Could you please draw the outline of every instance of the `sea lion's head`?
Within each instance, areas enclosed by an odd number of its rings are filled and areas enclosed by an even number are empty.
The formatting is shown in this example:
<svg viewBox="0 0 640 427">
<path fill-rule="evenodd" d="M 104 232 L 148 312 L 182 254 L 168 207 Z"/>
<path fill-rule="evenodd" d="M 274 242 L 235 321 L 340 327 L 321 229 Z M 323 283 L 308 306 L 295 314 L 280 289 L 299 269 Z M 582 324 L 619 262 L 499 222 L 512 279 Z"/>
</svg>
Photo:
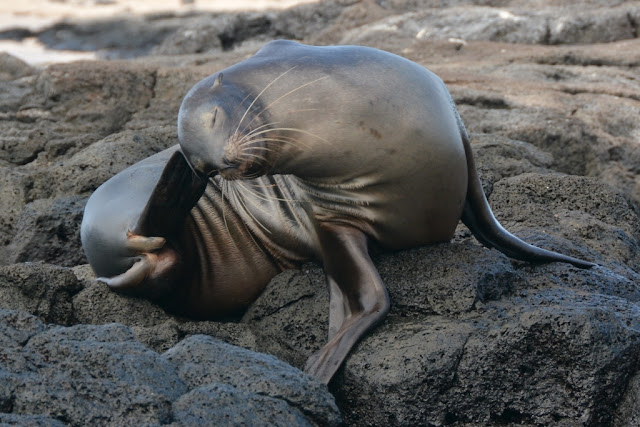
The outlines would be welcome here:
<svg viewBox="0 0 640 427">
<path fill-rule="evenodd" d="M 180 144 L 187 160 L 195 172 L 202 176 L 212 176 L 218 174 L 227 179 L 253 178 L 264 174 L 269 170 L 274 150 L 269 147 L 269 126 L 265 122 L 265 111 L 254 95 L 248 95 L 236 85 L 224 83 L 222 73 L 217 73 L 196 84 L 185 97 L 180 108 L 178 120 L 178 133 Z"/>
</svg>

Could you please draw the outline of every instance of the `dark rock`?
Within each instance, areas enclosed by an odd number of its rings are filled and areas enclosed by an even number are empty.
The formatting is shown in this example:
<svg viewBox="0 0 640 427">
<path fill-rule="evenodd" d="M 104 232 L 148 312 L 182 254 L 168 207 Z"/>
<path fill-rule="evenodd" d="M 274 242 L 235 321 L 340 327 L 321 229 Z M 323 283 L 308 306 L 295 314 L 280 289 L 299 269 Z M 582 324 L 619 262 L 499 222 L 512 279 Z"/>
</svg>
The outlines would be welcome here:
<svg viewBox="0 0 640 427">
<path fill-rule="evenodd" d="M 42 414 L 74 425 L 103 424 L 118 422 L 136 424 L 159 424 L 169 422 L 171 414 L 171 403 L 188 390 L 177 376 L 176 367 L 159 355 L 135 341 L 130 329 L 122 325 L 112 324 L 101 326 L 81 325 L 69 328 L 53 327 L 33 336 L 24 347 L 15 345 L 4 348 L 10 355 L 24 358 L 29 369 L 9 370 L 8 386 L 12 399 L 12 412 L 18 414 Z"/>
<path fill-rule="evenodd" d="M 493 190 L 493 184 L 501 179 L 527 173 L 537 173 L 541 174 L 552 173 L 553 157 L 547 152 L 541 150 L 529 143 L 507 139 L 495 134 L 471 134 L 470 137 L 477 169 L 485 192 L 488 198 Z"/>
<path fill-rule="evenodd" d="M 153 128 L 162 128 L 175 127 L 177 122 L 177 113 L 183 98 L 192 86 L 200 80 L 215 72 L 217 67 L 185 67 L 181 65 L 174 68 L 161 68 L 156 71 L 156 82 L 154 88 L 153 96 L 145 108 L 137 110 L 126 124 L 124 129 L 144 131 Z M 172 139 L 176 141 L 177 135 Z M 230 66 L 232 61 L 228 61 Z"/>
<path fill-rule="evenodd" d="M 370 45 L 383 34 L 394 33 L 394 37 L 409 39 L 414 38 L 426 40 L 446 40 L 452 38 L 468 41 L 475 40 L 484 40 L 523 44 L 560 44 L 599 43 L 636 38 L 638 7 L 634 4 L 586 9 L 578 6 L 570 7 L 548 7 L 533 11 L 529 8 L 509 7 L 495 7 L 464 5 L 458 6 L 450 4 L 446 9 L 435 5 L 387 17 L 345 32 L 340 42 L 342 44 L 361 44 Z"/>
<path fill-rule="evenodd" d="M 73 302 L 77 323 L 92 324 L 125 323 L 130 326 L 140 326 L 145 327 L 163 323 L 169 319 L 168 315 L 158 306 L 147 300 L 133 297 L 126 297 L 110 290 L 106 284 L 99 282 L 93 282 L 74 297 Z"/>
<path fill-rule="evenodd" d="M 7 120 L 15 120 L 19 108 L 22 104 L 22 100 L 31 93 L 35 76 L 37 70 L 18 58 L 9 54 L 4 52 L 0 52 L 0 122 Z M 0 135 L 0 151 L 11 137 L 9 133 L 11 128 L 2 126 L 3 131 Z M 17 133 L 14 128 L 12 134 Z"/>
<path fill-rule="evenodd" d="M 117 16 L 109 19 L 87 20 L 67 20 L 56 24 L 36 34 L 40 41 L 50 48 L 55 49 L 83 51 L 98 51 L 103 58 L 129 58 L 147 54 L 155 46 L 159 44 L 178 27 L 183 22 L 170 15 L 150 15 L 141 17 L 131 16 Z"/>
<path fill-rule="evenodd" d="M 633 269 L 637 267 L 640 260 L 640 225 L 637 214 L 621 194 L 606 185 L 589 178 L 572 176 L 523 174 L 497 182 L 489 199 L 498 219 L 504 218 L 503 223 L 507 228 L 516 233 L 522 230 L 522 236 L 526 238 L 529 233 L 536 235 L 536 230 L 542 230 L 549 234 L 555 234 L 559 239 L 550 249 L 598 262 L 614 263 L 619 262 L 626 264 Z M 537 240 L 530 238 L 535 245 Z"/>
<path fill-rule="evenodd" d="M 21 415 L 0 413 L 0 425 L 9 427 L 10 426 L 14 426 L 19 427 L 23 426 L 38 427 L 64 427 L 66 424 L 53 418 L 37 415 Z"/>
<path fill-rule="evenodd" d="M 477 305 L 493 300 L 500 299 L 503 295 L 508 294 L 518 287 L 524 279 L 513 267 L 507 257 L 495 250 L 487 250 L 469 238 L 459 243 L 449 243 L 425 247 L 398 253 L 390 257 L 381 257 L 376 264 L 381 275 L 386 284 L 393 302 L 392 311 L 404 315 L 416 314 L 429 315 L 435 314 L 455 316 L 475 310 Z"/>
<path fill-rule="evenodd" d="M 71 196 L 54 199 L 41 199 L 27 204 L 17 222 L 15 236 L 9 248 L 9 254 L 5 260 L 6 264 L 31 261 L 42 261 L 68 267 L 87 262 L 81 248 L 80 233 L 80 225 L 84 208 L 87 198 L 80 196 Z"/>
<path fill-rule="evenodd" d="M 22 104 L 24 98 L 32 92 L 34 77 L 32 76 L 22 78 L 17 80 L 9 81 L 2 81 L 2 77 L 0 74 L 0 120 L 13 120 L 17 118 L 17 113 L 19 108 Z M 4 138 L 9 139 L 8 135 L 0 139 L 4 145 Z"/>
<path fill-rule="evenodd" d="M 28 195 L 33 198 L 47 198 L 72 194 L 89 194 L 114 175 L 129 166 L 145 158 L 177 143 L 177 134 L 175 126 L 170 126 L 115 133 L 92 144 L 69 157 L 48 165 L 43 172 L 34 176 L 34 180 Z M 29 165 L 30 170 L 36 169 L 38 165 Z"/>
<path fill-rule="evenodd" d="M 476 89 L 477 84 L 467 82 L 451 87 L 468 130 L 473 133 L 499 134 L 509 138 L 530 143 L 552 155 L 552 163 L 545 166 L 560 172 L 597 177 L 611 185 L 622 190 L 637 203 L 640 191 L 635 179 L 640 153 L 635 142 L 638 126 L 634 118 L 640 112 L 637 101 L 640 97 L 640 87 L 633 82 L 624 65 L 614 65 L 597 68 L 589 66 L 554 66 L 530 64 L 531 60 L 554 61 L 560 59 L 550 51 L 532 47 L 536 59 L 531 58 L 527 52 L 522 59 L 530 65 L 509 65 L 485 75 L 482 90 Z M 579 61 L 605 63 L 612 59 L 600 55 L 599 49 L 594 49 L 590 58 L 584 57 L 579 49 L 571 56 L 569 50 L 559 49 Z M 636 63 L 640 58 L 624 51 L 636 43 L 620 43 L 621 57 Z M 470 56 L 468 66 L 481 68 L 485 67 L 471 58 L 483 49 L 479 46 L 466 48 Z M 504 59 L 519 63 L 520 59 Z M 503 78 L 508 84 L 499 82 Z"/>
<path fill-rule="evenodd" d="M 291 407 L 284 401 L 241 390 L 226 384 L 213 383 L 198 387 L 180 398 L 173 406 L 174 417 L 179 425 L 197 426 L 220 425 L 277 425 L 285 426 L 289 425 L 312 426 L 302 413 Z"/>
<path fill-rule="evenodd" d="M 118 131 L 128 119 L 131 114 L 147 105 L 151 97 L 155 81 L 154 72 L 139 65 L 127 63 L 106 62 L 102 63 L 92 62 L 81 62 L 77 63 L 51 65 L 40 74 L 36 83 L 36 94 L 23 109 L 23 116 L 28 116 L 32 103 L 51 113 L 51 119 L 83 126 L 79 128 L 106 135 Z"/>
<path fill-rule="evenodd" d="M 185 338 L 194 335 L 205 334 L 225 342 L 231 344 L 255 351 L 260 351 L 261 346 L 257 344 L 258 339 L 255 333 L 251 330 L 249 326 L 232 322 L 217 322 L 209 321 L 205 322 L 191 321 L 187 319 L 177 319 L 173 317 L 163 323 L 153 325 L 148 327 L 134 326 L 133 329 L 136 334 L 137 339 L 158 352 L 164 352 Z"/>
<path fill-rule="evenodd" d="M 108 63 L 80 62 L 71 64 L 52 65 L 41 72 L 35 81 L 24 90 L 28 92 L 20 101 L 20 106 L 10 120 L 0 120 L 0 129 L 2 136 L 0 147 L 0 159 L 16 165 L 26 165 L 43 156 L 45 163 L 68 153 L 73 153 L 121 129 L 135 111 L 145 108 L 153 94 L 154 73 L 140 65 Z M 36 162 L 35 168 L 42 169 L 42 162 Z"/>
<path fill-rule="evenodd" d="M 330 0 L 324 1 L 321 8 L 316 4 L 305 4 L 285 10 L 278 14 L 273 20 L 273 25 L 275 32 L 279 37 L 297 40 L 312 40 L 320 42 L 319 44 L 326 44 L 329 38 L 339 36 L 344 30 L 338 23 L 350 7 L 354 7 L 359 2 L 354 0 Z M 324 39 L 325 43 L 321 43 Z"/>
<path fill-rule="evenodd" d="M 26 38 L 34 36 L 31 30 L 24 28 L 8 28 L 8 29 L 0 31 L 0 39 L 5 40 L 13 40 L 20 41 Z"/>
<path fill-rule="evenodd" d="M 623 385 L 629 379 L 618 370 L 636 369 L 635 356 L 640 348 L 638 307 L 621 299 L 563 289 L 559 287 L 492 303 L 476 313 L 456 320 L 436 317 L 421 321 L 413 321 L 391 318 L 387 324 L 363 342 L 348 360 L 336 387 L 338 399 L 348 424 L 361 425 L 386 424 L 405 425 L 449 423 L 453 421 L 481 424 L 520 423 L 541 425 L 560 422 L 602 425 L 611 421 L 611 407 L 622 397 Z"/>
<path fill-rule="evenodd" d="M 453 242 L 390 254 L 377 254 L 373 257 L 390 293 L 393 306 L 388 320 L 357 345 L 332 386 L 348 425 L 409 425 L 457 422 L 493 424 L 507 422 L 539 424 L 558 422 L 597 424 L 611 422 L 614 404 L 621 399 L 628 372 L 636 372 L 638 363 L 633 355 L 640 351 L 639 315 L 640 277 L 630 266 L 638 266 L 637 215 L 619 193 L 592 179 L 551 174 L 542 175 L 527 173 L 496 181 L 491 199 L 495 211 L 507 228 L 529 241 L 544 247 L 604 263 L 610 266 L 584 270 L 560 263 L 537 266 L 508 260 L 504 255 L 481 247 L 462 226 Z M 301 273 L 287 272 L 275 278 L 244 319 L 269 341 L 260 348 L 299 366 L 326 338 L 327 304 L 321 269 L 308 267 L 312 285 Z M 606 228 L 599 239 L 590 240 L 580 231 L 594 226 Z M 606 252 L 600 244 L 620 248 L 601 260 L 597 254 Z M 307 318 L 301 325 L 289 320 Z M 615 260 L 628 260 L 628 266 Z M 308 337 L 316 337 L 311 346 Z"/>
<path fill-rule="evenodd" d="M 151 54 L 156 55 L 179 55 L 197 53 L 203 53 L 214 50 L 222 50 L 223 46 L 220 36 L 232 26 L 236 16 L 224 14 L 216 17 L 206 16 L 197 19 L 188 26 L 182 27 L 164 39 L 162 43 L 152 49 Z"/>
<path fill-rule="evenodd" d="M 557 17 L 549 23 L 549 33 L 547 42 L 551 44 L 572 43 L 588 44 L 595 43 L 604 43 L 619 40 L 637 38 L 637 23 L 640 10 L 638 6 L 631 5 L 627 6 L 622 5 L 614 8 L 605 8 L 593 10 L 586 10 Z"/>
<path fill-rule="evenodd" d="M 11 166 L 0 167 L 0 199 L 8 202 L 0 204 L 0 255 L 2 255 L 2 249 L 6 248 L 11 242 L 17 230 L 17 222 L 28 199 L 28 189 L 32 181 L 28 173 Z M 8 253 L 0 258 L 0 260 L 7 260 L 9 257 Z M 5 264 L 1 261 L 0 264 Z"/>
<path fill-rule="evenodd" d="M 289 420 L 296 425 L 338 425 L 341 419 L 334 401 L 324 385 L 270 356 L 261 355 L 201 336 L 189 338 L 162 356 L 136 341 L 132 329 L 120 324 L 96 325 L 79 325 L 71 327 L 45 326 L 34 317 L 23 312 L 0 309 L 0 406 L 2 422 L 35 425 L 85 425 L 106 424 L 165 425 L 191 425 L 200 418 L 202 424 L 210 424 L 214 418 L 227 424 L 225 416 L 235 414 L 236 419 L 271 421 L 284 426 Z M 202 378 L 193 377 L 199 372 L 203 374 Z"/>
<path fill-rule="evenodd" d="M 0 308 L 7 308 L 17 310 L 24 310 L 37 316 L 45 322 L 67 325 L 74 323 L 74 313 L 72 299 L 83 287 L 70 269 L 41 263 L 23 263 L 0 267 Z"/>
<path fill-rule="evenodd" d="M 303 272 L 293 270 L 285 272 L 272 279 L 265 290 L 249 308 L 241 321 L 249 325 L 256 335 L 259 350 L 273 355 L 299 368 L 303 367 L 307 358 L 325 343 L 328 331 L 328 294 L 323 272 L 317 266 L 306 265 Z M 293 319 L 305 319 L 300 322 Z"/>
<path fill-rule="evenodd" d="M 613 425 L 628 426 L 640 425 L 640 372 L 637 372 L 630 381 L 625 393 L 625 396 L 618 407 L 613 421 Z"/>
<path fill-rule="evenodd" d="M 213 339 L 207 336 L 197 335 L 185 339 L 164 354 L 171 361 L 180 366 L 179 376 L 193 391 L 190 393 L 198 395 L 198 399 L 208 401 L 207 405 L 201 408 L 203 413 L 196 412 L 196 418 L 211 423 L 225 422 L 234 425 L 246 423 L 255 417 L 258 424 L 297 425 L 301 422 L 308 426 L 305 416 L 318 425 L 339 425 L 340 416 L 333 400 L 327 392 L 326 386 L 272 356 L 251 352 Z M 184 396 L 187 401 L 193 400 L 193 396 Z M 184 401 L 176 403 L 178 407 L 183 407 Z M 242 404 L 243 399 L 248 400 L 247 404 Z M 178 409 L 178 420 L 181 413 Z"/>
<path fill-rule="evenodd" d="M 8 81 L 35 74 L 35 68 L 18 58 L 5 52 L 0 52 L 0 81 Z"/>
<path fill-rule="evenodd" d="M 188 319 L 178 318 L 165 312 L 157 305 L 145 299 L 125 296 L 110 290 L 106 284 L 95 281 L 95 275 L 88 264 L 74 269 L 75 276 L 84 283 L 84 288 L 73 297 L 73 305 L 75 321 L 82 324 L 96 324 L 123 323 L 131 326 L 138 340 L 158 352 L 163 352 L 174 346 L 183 339 L 192 335 L 205 334 L 235 345 L 241 346 L 248 349 L 257 350 L 256 337 L 247 325 L 230 322 L 192 321 Z"/>
</svg>

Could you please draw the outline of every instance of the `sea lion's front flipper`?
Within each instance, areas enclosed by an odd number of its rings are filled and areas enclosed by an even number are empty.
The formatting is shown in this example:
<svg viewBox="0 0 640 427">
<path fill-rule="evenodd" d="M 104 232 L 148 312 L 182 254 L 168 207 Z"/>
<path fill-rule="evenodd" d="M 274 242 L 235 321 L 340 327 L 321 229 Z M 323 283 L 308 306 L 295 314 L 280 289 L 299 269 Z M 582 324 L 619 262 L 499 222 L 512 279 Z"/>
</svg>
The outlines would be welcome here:
<svg viewBox="0 0 640 427">
<path fill-rule="evenodd" d="M 182 152 L 178 150 L 169 159 L 148 201 L 134 230 L 138 234 L 145 236 L 171 236 L 177 231 L 190 211 L 195 205 L 204 192 L 208 181 L 197 176 L 188 164 Z"/>
<path fill-rule="evenodd" d="M 368 253 L 366 235 L 353 227 L 326 223 L 318 225 L 318 233 L 321 246 L 324 266 L 330 291 L 330 307 L 329 342 L 307 360 L 305 371 L 324 382 L 328 383 L 351 349 L 366 332 L 385 317 L 389 309 L 389 299 L 387 291 Z"/>
</svg>

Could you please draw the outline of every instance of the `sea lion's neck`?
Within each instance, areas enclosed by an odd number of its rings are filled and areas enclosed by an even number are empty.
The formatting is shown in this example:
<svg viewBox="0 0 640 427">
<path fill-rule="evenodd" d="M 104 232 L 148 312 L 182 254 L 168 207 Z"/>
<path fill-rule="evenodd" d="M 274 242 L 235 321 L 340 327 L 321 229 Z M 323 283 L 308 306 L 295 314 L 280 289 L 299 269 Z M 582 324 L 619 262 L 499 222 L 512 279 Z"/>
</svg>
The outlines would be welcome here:
<svg viewBox="0 0 640 427">
<path fill-rule="evenodd" d="M 211 183 L 198 203 L 192 210 L 186 222 L 181 239 L 182 251 L 190 264 L 189 269 L 190 279 L 188 283 L 183 283 L 180 292 L 186 293 L 185 304 L 189 304 L 188 315 L 202 318 L 209 318 L 229 315 L 243 309 L 260 294 L 270 279 L 282 270 L 278 263 L 261 245 L 260 240 L 256 238 L 227 200 L 223 201 L 220 188 Z"/>
</svg>

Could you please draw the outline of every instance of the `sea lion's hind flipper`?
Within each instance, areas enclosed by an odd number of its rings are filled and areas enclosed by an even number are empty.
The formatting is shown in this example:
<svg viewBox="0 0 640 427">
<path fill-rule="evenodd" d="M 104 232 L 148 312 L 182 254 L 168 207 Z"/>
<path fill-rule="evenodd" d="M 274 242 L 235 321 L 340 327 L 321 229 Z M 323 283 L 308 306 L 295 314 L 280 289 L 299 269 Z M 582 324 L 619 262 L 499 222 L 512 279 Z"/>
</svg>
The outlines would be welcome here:
<svg viewBox="0 0 640 427">
<path fill-rule="evenodd" d="M 329 382 L 352 348 L 366 332 L 385 317 L 390 306 L 388 293 L 368 253 L 366 234 L 352 227 L 332 224 L 321 224 L 317 226 L 324 267 L 330 291 L 330 306 L 329 339 L 328 343 L 308 359 L 305 368 L 306 372 L 324 382 Z"/>
<path fill-rule="evenodd" d="M 494 248 L 498 250 L 511 258 L 531 262 L 562 262 L 569 263 L 580 268 L 590 268 L 596 265 L 590 262 L 586 261 L 537 247 L 523 241 L 503 228 L 491 214 L 491 217 L 479 218 L 466 203 L 462 217 L 462 221 L 470 230 L 479 242 L 489 248 Z"/>
<path fill-rule="evenodd" d="M 496 249 L 508 256 L 515 259 L 532 262 L 565 262 L 580 268 L 589 268 L 595 266 L 596 264 L 533 246 L 527 243 L 505 230 L 495 218 L 488 203 L 475 167 L 470 144 L 466 132 L 463 128 L 462 136 L 468 167 L 468 187 L 466 199 L 461 218 L 463 222 L 470 230 L 479 242 L 487 247 Z"/>
<path fill-rule="evenodd" d="M 207 179 L 203 179 L 195 174 L 187 162 L 182 152 L 178 150 L 168 160 L 156 185 L 146 205 L 134 230 L 138 234 L 146 236 L 166 236 L 174 234 L 179 228 L 190 211 L 195 205 L 204 192 L 207 185 Z"/>
<path fill-rule="evenodd" d="M 123 273 L 113 277 L 108 278 L 104 277 L 99 277 L 97 280 L 106 284 L 112 289 L 117 291 L 124 292 L 136 289 L 148 275 L 151 268 L 149 261 L 146 257 L 141 257 L 134 262 L 134 263 L 128 270 Z"/>
</svg>

